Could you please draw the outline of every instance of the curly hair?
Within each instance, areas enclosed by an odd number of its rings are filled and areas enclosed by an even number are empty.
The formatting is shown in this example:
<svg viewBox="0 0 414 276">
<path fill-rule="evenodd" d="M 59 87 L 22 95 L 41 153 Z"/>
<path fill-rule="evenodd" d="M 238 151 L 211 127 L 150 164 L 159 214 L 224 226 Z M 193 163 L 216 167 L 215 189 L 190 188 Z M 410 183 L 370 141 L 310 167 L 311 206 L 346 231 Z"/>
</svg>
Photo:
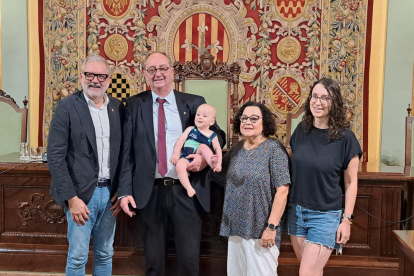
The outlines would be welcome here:
<svg viewBox="0 0 414 276">
<path fill-rule="evenodd" d="M 322 78 L 315 82 L 312 87 L 310 94 L 305 103 L 305 114 L 302 120 L 302 124 L 305 130 L 305 132 L 309 132 L 314 126 L 314 117 L 310 109 L 310 102 L 312 97 L 312 93 L 314 89 L 317 84 L 321 84 L 328 92 L 330 99 L 330 104 L 328 126 L 328 131 L 326 137 L 329 141 L 340 139 L 342 135 L 345 130 L 350 128 L 350 123 L 346 117 L 346 113 L 344 107 L 344 102 L 341 93 L 339 85 L 333 80 L 328 78 Z"/>
<path fill-rule="evenodd" d="M 241 135 L 240 128 L 241 123 L 240 119 L 246 107 L 253 106 L 259 107 L 260 109 L 262 114 L 263 130 L 262 132 L 263 136 L 268 137 L 275 134 L 276 133 L 276 129 L 275 120 L 271 112 L 264 104 L 250 101 L 244 104 L 239 110 L 237 114 L 233 120 L 233 132 L 236 134 Z"/>
</svg>

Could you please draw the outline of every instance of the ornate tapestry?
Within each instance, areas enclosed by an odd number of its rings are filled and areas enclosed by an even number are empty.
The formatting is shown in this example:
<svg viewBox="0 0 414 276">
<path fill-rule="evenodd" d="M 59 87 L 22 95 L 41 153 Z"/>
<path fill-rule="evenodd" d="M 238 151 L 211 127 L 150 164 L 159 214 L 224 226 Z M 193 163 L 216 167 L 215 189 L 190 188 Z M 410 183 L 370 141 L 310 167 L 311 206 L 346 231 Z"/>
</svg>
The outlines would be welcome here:
<svg viewBox="0 0 414 276">
<path fill-rule="evenodd" d="M 153 50 L 165 52 L 175 61 L 185 62 L 195 60 L 207 50 L 219 60 L 229 63 L 238 62 L 241 66 L 240 80 L 238 90 L 239 105 L 251 100 L 265 103 L 272 111 L 278 122 L 278 136 L 283 138 L 287 112 L 295 113 L 304 103 L 313 82 L 322 77 L 334 78 L 340 84 L 354 131 L 366 154 L 367 136 L 364 132 L 368 120 L 366 110 L 368 106 L 367 73 L 370 43 L 370 27 L 372 8 L 372 0 L 179 0 L 58 0 L 43 0 L 43 8 L 44 94 L 41 104 L 44 111 L 42 140 L 46 146 L 50 120 L 57 101 L 81 88 L 78 79 L 81 65 L 88 53 L 97 53 L 108 59 L 112 72 L 112 83 L 108 92 L 122 100 L 147 89 L 143 75 L 143 62 L 148 52 Z"/>
</svg>

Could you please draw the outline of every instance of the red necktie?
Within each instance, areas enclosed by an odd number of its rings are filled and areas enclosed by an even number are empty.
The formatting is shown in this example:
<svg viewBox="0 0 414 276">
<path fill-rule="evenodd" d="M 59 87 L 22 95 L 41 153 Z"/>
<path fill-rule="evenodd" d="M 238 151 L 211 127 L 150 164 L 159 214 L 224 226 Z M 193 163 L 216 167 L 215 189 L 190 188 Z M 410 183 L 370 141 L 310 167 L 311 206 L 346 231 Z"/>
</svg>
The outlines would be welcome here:
<svg viewBox="0 0 414 276">
<path fill-rule="evenodd" d="M 168 170 L 167 167 L 166 144 L 166 140 L 165 121 L 165 116 L 164 109 L 163 105 L 166 100 L 162 99 L 157 99 L 158 104 L 159 102 L 158 117 L 158 170 L 162 177 L 166 175 Z"/>
</svg>

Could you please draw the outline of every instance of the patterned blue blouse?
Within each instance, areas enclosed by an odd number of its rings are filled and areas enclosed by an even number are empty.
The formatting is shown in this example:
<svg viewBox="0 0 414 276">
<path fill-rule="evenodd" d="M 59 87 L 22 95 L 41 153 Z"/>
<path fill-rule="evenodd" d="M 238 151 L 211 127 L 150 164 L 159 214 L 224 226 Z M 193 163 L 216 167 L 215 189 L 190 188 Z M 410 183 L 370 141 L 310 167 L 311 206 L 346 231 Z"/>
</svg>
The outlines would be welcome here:
<svg viewBox="0 0 414 276">
<path fill-rule="evenodd" d="M 212 180 L 225 187 L 225 198 L 220 233 L 221 236 L 237 236 L 247 239 L 260 239 L 271 211 L 276 188 L 283 185 L 290 184 L 289 159 L 286 151 L 283 145 L 277 139 L 268 139 L 252 150 L 245 150 L 242 141 L 233 146 L 223 158 L 221 173 L 211 173 Z M 281 227 L 278 227 L 275 243 L 280 249 L 280 243 L 282 231 Z"/>
</svg>

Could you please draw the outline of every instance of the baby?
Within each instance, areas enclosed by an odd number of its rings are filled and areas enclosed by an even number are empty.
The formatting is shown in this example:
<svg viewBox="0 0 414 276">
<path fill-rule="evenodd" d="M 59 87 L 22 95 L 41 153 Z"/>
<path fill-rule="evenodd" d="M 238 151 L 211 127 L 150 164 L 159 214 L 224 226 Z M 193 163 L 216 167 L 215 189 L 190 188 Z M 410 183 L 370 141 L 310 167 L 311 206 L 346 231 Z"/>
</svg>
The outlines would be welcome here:
<svg viewBox="0 0 414 276">
<path fill-rule="evenodd" d="M 187 168 L 189 164 L 192 160 L 186 158 L 188 155 L 196 153 L 202 155 L 210 166 L 215 172 L 221 172 L 222 154 L 221 148 L 216 133 L 209 129 L 215 122 L 216 111 L 215 108 L 207 104 L 203 104 L 198 107 L 195 118 L 195 127 L 192 126 L 187 128 L 181 135 L 176 142 L 172 156 L 170 160 L 171 163 L 176 166 L 176 170 L 180 181 L 186 190 L 189 197 L 192 197 L 196 193 L 191 184 L 188 177 Z M 204 147 L 199 148 L 200 144 L 204 144 L 208 146 L 212 145 L 216 155 L 214 155 L 210 148 Z M 183 149 L 181 154 L 182 147 Z"/>
</svg>

